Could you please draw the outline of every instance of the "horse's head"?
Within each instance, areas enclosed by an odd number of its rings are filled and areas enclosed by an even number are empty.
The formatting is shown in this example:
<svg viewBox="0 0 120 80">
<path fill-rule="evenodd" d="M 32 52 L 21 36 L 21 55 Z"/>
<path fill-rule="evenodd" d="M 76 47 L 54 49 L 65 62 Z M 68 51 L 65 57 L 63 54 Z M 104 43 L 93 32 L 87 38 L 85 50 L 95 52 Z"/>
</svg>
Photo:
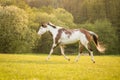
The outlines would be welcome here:
<svg viewBox="0 0 120 80">
<path fill-rule="evenodd" d="M 49 24 L 45 23 L 44 24 L 43 23 L 39 29 L 38 34 L 41 35 L 47 32 L 48 30 L 48 25 Z"/>
<path fill-rule="evenodd" d="M 57 27 L 55 25 L 50 22 L 42 24 L 40 28 L 39 29 L 38 34 L 41 35 L 47 32 L 48 31 L 50 31 L 50 27 L 55 29 Z"/>
</svg>

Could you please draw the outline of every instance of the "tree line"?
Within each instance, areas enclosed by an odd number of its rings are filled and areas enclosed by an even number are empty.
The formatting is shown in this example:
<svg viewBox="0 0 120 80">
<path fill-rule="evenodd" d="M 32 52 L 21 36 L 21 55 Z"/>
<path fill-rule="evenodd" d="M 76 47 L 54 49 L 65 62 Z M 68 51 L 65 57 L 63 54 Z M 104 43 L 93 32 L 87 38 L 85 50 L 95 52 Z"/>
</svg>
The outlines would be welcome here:
<svg viewBox="0 0 120 80">
<path fill-rule="evenodd" d="M 48 22 L 50 21 L 56 25 L 61 26 L 67 28 L 85 28 L 89 30 L 91 30 L 95 32 L 99 35 L 100 40 L 104 45 L 107 49 L 105 53 L 108 54 L 119 54 L 120 45 L 119 47 L 119 39 L 120 41 L 119 34 L 119 30 L 120 23 L 119 25 L 120 14 L 119 16 L 120 10 L 118 9 L 119 3 L 120 1 L 116 0 L 0 0 L 0 52 L 3 53 L 48 53 L 50 49 L 52 42 L 52 38 L 49 34 L 49 33 L 44 34 L 44 36 L 39 36 L 38 37 L 37 32 L 42 22 Z M 76 43 L 75 45 L 71 45 L 68 47 L 66 47 L 67 53 L 77 53 L 76 50 L 78 46 Z M 56 54 L 59 54 L 60 51 L 58 47 L 55 51 Z M 96 48 L 95 51 L 97 53 Z M 95 48 L 94 45 L 93 48 Z"/>
</svg>

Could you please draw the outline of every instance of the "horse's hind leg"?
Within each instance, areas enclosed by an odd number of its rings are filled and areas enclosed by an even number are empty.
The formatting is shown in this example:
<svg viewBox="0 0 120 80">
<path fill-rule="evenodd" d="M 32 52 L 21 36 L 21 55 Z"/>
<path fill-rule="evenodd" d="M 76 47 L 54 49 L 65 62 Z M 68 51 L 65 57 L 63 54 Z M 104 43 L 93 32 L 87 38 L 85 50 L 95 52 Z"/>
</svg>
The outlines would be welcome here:
<svg viewBox="0 0 120 80">
<path fill-rule="evenodd" d="M 66 59 L 69 61 L 71 60 L 64 54 L 64 47 L 61 45 L 60 44 L 61 53 L 65 58 Z"/>
<path fill-rule="evenodd" d="M 78 61 L 80 57 L 81 52 L 82 54 L 83 44 L 82 46 L 79 42 L 79 52 L 77 58 L 76 56 L 75 62 L 79 62 Z"/>
<path fill-rule="evenodd" d="M 91 55 L 91 59 L 93 62 L 94 64 L 95 62 L 93 54 L 93 50 L 90 48 L 89 44 L 85 44 L 87 45 L 84 45 L 87 50 L 88 50 L 90 55 Z"/>
</svg>

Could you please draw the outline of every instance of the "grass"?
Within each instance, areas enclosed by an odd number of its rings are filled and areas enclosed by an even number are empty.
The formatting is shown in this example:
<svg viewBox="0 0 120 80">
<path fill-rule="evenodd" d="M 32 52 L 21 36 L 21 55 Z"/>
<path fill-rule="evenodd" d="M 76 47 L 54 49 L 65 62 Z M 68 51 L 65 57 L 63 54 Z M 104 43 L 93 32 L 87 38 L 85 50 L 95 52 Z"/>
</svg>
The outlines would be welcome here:
<svg viewBox="0 0 120 80">
<path fill-rule="evenodd" d="M 28 55 L 20 54 L 0 54 L 0 80 L 120 80 L 120 56 L 95 56 L 96 63 L 95 64 L 91 61 L 89 56 L 81 56 L 81 57 L 78 63 L 74 62 L 74 60 L 76 56 L 69 56 L 71 60 L 70 62 L 66 60 L 65 60 L 63 56 L 52 55 L 50 60 L 48 61 L 46 61 L 46 59 L 47 55 L 43 55 L 27 54 Z"/>
</svg>

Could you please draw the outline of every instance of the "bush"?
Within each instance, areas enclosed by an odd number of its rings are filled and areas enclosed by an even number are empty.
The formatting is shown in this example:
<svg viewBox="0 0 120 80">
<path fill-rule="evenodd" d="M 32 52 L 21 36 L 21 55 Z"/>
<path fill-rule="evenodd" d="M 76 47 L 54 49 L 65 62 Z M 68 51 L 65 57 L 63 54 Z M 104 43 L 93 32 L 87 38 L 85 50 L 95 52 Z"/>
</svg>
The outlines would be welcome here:
<svg viewBox="0 0 120 80">
<path fill-rule="evenodd" d="M 28 14 L 23 10 L 14 6 L 7 6 L 3 8 L 2 6 L 0 9 L 0 52 L 18 53 L 23 52 L 30 52 L 32 48 L 35 38 L 33 37 L 35 36 L 28 27 L 29 26 L 27 26 L 29 22 L 28 19 Z"/>
</svg>

